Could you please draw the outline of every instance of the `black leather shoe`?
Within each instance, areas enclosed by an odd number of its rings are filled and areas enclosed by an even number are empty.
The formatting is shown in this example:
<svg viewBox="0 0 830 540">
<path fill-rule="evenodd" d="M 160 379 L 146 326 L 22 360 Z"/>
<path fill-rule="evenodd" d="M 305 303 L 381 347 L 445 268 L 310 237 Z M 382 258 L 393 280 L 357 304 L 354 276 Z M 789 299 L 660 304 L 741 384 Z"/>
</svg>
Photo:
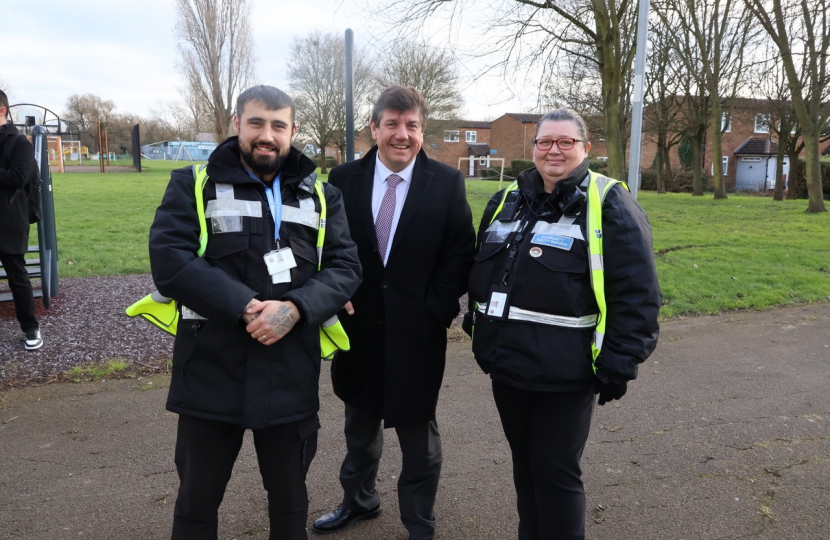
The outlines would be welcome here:
<svg viewBox="0 0 830 540">
<path fill-rule="evenodd" d="M 346 508 L 341 504 L 332 512 L 323 515 L 314 522 L 312 528 L 313 532 L 320 534 L 327 534 L 341 531 L 353 523 L 365 519 L 371 519 L 377 517 L 381 511 L 380 505 L 368 511 L 353 511 Z"/>
</svg>

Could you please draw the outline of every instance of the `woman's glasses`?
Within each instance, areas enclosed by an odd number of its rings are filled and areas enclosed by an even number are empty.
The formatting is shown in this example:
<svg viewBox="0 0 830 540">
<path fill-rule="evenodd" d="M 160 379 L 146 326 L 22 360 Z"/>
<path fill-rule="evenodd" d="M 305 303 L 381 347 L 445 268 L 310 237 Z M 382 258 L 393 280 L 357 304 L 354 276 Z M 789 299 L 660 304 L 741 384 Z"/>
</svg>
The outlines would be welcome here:
<svg viewBox="0 0 830 540">
<path fill-rule="evenodd" d="M 560 150 L 566 151 L 572 149 L 576 142 L 586 142 L 582 140 L 571 138 L 561 138 L 557 140 L 541 139 L 536 139 L 534 142 L 536 147 L 541 151 L 547 151 L 551 149 L 554 143 L 556 144 Z"/>
</svg>

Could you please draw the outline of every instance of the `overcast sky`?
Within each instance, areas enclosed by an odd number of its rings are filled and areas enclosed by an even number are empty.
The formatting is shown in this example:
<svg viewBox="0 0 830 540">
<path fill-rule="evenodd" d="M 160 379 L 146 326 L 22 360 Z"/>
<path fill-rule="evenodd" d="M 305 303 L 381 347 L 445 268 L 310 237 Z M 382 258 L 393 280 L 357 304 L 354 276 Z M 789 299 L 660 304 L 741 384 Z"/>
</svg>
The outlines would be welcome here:
<svg viewBox="0 0 830 540">
<path fill-rule="evenodd" d="M 115 102 L 116 111 L 148 116 L 155 102 L 177 100 L 181 81 L 174 67 L 178 54 L 173 33 L 175 17 L 173 0 L 0 0 L 4 24 L 0 79 L 12 103 L 36 103 L 62 115 L 68 95 L 91 93 Z M 369 0 L 254 0 L 252 21 L 257 61 L 256 70 L 259 81 L 288 90 L 287 74 L 288 50 L 292 38 L 306 36 L 315 29 L 343 34 L 348 27 L 354 30 L 356 47 L 370 47 L 379 40 L 389 39 L 389 31 L 371 27 L 376 23 L 372 13 L 362 8 Z M 499 77 L 474 80 L 475 61 L 464 59 L 458 68 L 464 80 L 465 118 L 473 120 L 492 120 L 507 112 L 529 112 L 535 104 L 536 92 L 525 92 L 524 100 L 516 98 Z M 437 27 L 429 41 L 434 45 L 445 46 L 451 38 L 463 43 L 480 45 L 480 31 L 470 27 L 452 34 Z"/>
</svg>

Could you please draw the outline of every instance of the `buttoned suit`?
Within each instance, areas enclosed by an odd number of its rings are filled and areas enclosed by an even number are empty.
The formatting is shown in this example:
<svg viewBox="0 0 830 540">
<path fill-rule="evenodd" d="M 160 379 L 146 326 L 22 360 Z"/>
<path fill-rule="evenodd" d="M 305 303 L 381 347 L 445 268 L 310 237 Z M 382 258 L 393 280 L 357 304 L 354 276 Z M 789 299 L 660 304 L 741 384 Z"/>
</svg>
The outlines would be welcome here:
<svg viewBox="0 0 830 540">
<path fill-rule="evenodd" d="M 338 354 L 331 367 L 334 391 L 346 404 L 346 433 L 348 453 L 341 470 L 345 506 L 364 511 L 380 504 L 374 483 L 382 444 L 381 419 L 385 428 L 395 427 L 398 433 L 404 457 L 404 469 L 398 485 L 402 520 L 413 538 L 431 538 L 435 523 L 432 511 L 441 465 L 440 440 L 435 422 L 437 402 L 445 365 L 447 329 L 459 311 L 459 297 L 465 292 L 475 249 L 475 235 L 463 177 L 458 170 L 429 159 L 422 149 L 416 157 L 411 181 L 396 229 L 389 242 L 386 266 L 379 251 L 372 209 L 372 196 L 377 150 L 376 146 L 362 159 L 333 168 L 328 182 L 342 190 L 349 227 L 363 268 L 363 281 L 352 299 L 354 315 L 340 315 L 351 342 L 351 351 Z"/>
</svg>

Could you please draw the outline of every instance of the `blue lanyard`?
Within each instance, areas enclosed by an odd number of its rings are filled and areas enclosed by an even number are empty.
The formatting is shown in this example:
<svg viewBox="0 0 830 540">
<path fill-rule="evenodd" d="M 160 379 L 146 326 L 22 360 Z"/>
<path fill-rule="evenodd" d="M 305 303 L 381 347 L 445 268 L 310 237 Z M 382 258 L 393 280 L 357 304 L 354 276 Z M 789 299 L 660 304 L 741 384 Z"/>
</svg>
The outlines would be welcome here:
<svg viewBox="0 0 830 540">
<path fill-rule="evenodd" d="M 282 214 L 282 205 L 280 183 L 281 173 L 276 174 L 271 187 L 268 186 L 247 167 L 243 165 L 247 173 L 252 177 L 264 185 L 266 196 L 275 225 L 274 236 L 276 242 L 279 243 L 279 232 L 281 224 Z"/>
<path fill-rule="evenodd" d="M 282 204 L 280 186 L 280 175 L 277 175 L 274 180 L 271 187 L 266 186 L 265 191 L 268 202 L 275 225 L 274 235 L 275 241 L 279 242 L 279 232 L 281 224 L 282 214 Z"/>
</svg>

